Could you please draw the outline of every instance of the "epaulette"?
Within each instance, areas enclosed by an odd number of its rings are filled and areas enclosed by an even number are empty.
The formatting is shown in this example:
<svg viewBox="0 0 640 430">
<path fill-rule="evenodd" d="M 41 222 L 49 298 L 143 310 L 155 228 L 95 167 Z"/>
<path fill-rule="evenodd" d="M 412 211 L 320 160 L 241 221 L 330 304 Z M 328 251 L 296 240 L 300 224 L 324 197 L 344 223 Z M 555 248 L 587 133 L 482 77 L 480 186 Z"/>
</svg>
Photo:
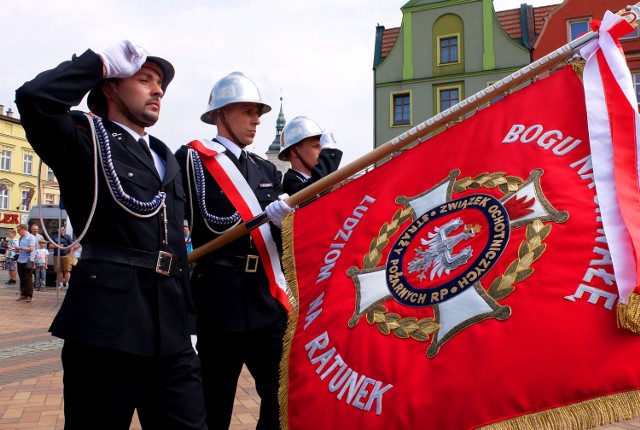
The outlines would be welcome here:
<svg viewBox="0 0 640 430">
<path fill-rule="evenodd" d="M 249 151 L 247 151 L 247 153 L 248 155 L 263 161 L 268 161 L 268 160 L 264 158 L 253 152 Z"/>
</svg>

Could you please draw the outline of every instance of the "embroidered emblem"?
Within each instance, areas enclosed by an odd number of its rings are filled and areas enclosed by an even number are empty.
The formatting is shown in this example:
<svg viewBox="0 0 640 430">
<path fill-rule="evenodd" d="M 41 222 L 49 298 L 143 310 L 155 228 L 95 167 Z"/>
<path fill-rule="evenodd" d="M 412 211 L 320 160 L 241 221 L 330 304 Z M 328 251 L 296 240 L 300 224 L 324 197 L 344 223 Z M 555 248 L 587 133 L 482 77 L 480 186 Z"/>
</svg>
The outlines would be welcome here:
<svg viewBox="0 0 640 430">
<path fill-rule="evenodd" d="M 539 181 L 543 170 L 535 169 L 526 181 L 513 176 L 506 176 L 501 172 L 456 180 L 461 171 L 455 170 L 439 184 L 419 195 L 411 197 L 399 196 L 394 201 L 404 207 L 396 212 L 391 222 L 384 225 L 370 246 L 370 251 L 364 258 L 363 269 L 352 267 L 347 272 L 356 286 L 356 308 L 347 325 L 353 328 L 364 315 L 369 325 L 376 325 L 380 332 L 386 335 L 393 333 L 398 338 L 432 342 L 426 352 L 429 358 L 435 357 L 442 345 L 458 333 L 474 324 L 490 318 L 505 320 L 511 316 L 511 307 L 497 303 L 515 291 L 514 285 L 532 275 L 533 271 L 530 267 L 543 253 L 546 246 L 541 242 L 550 234 L 551 224 L 545 225 L 543 221 L 562 223 L 568 219 L 568 212 L 556 210 L 545 197 Z M 508 265 L 505 273 L 496 277 L 485 291 L 481 282 L 504 254 L 517 254 L 516 260 Z M 383 304 L 391 300 L 402 306 L 433 314 L 426 318 L 405 317 L 389 312 Z M 516 252 L 514 247 L 508 245 L 512 230 L 527 226 L 526 237 Z M 467 194 L 458 198 L 453 197 L 453 192 L 462 193 L 481 188 L 495 188 L 504 195 L 501 199 L 485 193 Z M 390 248 L 387 259 L 381 267 L 382 253 L 389 244 L 389 239 L 409 221 Z"/>
<path fill-rule="evenodd" d="M 261 183 L 260 185 L 259 183 L 259 188 L 271 188 L 273 187 L 273 183 Z"/>
</svg>

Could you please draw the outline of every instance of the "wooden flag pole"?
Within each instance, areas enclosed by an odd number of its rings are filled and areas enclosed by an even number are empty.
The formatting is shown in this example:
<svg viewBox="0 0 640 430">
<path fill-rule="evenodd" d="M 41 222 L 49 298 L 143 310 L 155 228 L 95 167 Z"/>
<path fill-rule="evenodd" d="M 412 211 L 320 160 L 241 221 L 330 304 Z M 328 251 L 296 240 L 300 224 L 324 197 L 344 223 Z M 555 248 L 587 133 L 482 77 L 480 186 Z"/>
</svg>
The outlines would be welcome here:
<svg viewBox="0 0 640 430">
<path fill-rule="evenodd" d="M 448 109 L 414 127 L 343 167 L 315 182 L 284 200 L 290 207 L 296 208 L 316 198 L 323 193 L 394 153 L 406 147 L 440 128 L 453 120 L 462 116 L 476 109 L 499 95 L 507 92 L 538 75 L 549 70 L 573 56 L 580 48 L 592 40 L 598 37 L 598 33 L 591 31 L 536 61 L 522 68 L 490 86 L 467 98 Z M 256 217 L 231 229 L 222 235 L 193 250 L 189 255 L 189 263 L 194 262 L 205 255 L 244 235 L 250 230 L 268 222 L 268 217 L 263 213 Z M 635 25 L 638 19 L 637 10 L 638 4 L 617 13 Z"/>
</svg>

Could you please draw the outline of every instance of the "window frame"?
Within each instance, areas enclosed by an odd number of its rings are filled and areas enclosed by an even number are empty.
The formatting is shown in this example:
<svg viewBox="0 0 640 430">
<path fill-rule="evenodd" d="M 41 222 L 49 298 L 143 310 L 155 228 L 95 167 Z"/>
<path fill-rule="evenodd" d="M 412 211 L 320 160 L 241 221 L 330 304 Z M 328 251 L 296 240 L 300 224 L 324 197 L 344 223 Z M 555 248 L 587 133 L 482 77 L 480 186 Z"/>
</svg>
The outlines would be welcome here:
<svg viewBox="0 0 640 430">
<path fill-rule="evenodd" d="M 455 65 L 460 64 L 461 60 L 460 39 L 461 41 L 460 33 L 455 33 L 451 34 L 437 35 L 437 66 L 442 66 Z M 456 39 L 455 51 L 456 59 L 453 61 L 443 62 L 443 58 L 442 51 L 443 53 L 442 41 L 449 39 Z"/>
<path fill-rule="evenodd" d="M 23 174 L 31 176 L 33 175 L 34 155 L 30 152 L 25 152 L 23 155 L 23 164 L 22 168 L 23 170 Z"/>
<path fill-rule="evenodd" d="M 24 201 L 27 199 L 29 191 L 29 189 L 22 189 L 21 191 L 20 210 L 23 211 L 29 211 L 31 204 L 29 203 L 28 205 L 24 205 Z"/>
<path fill-rule="evenodd" d="M 638 103 L 638 109 L 640 112 L 640 71 L 636 72 L 632 71 L 631 73 L 632 79 L 633 84 L 637 99 Z"/>
<path fill-rule="evenodd" d="M 590 29 L 591 17 L 586 16 L 584 17 L 575 18 L 567 20 L 567 41 L 568 43 L 574 40 L 584 33 L 589 31 Z M 577 34 L 573 38 L 573 25 L 576 24 L 582 24 L 582 23 L 586 24 L 586 30 L 581 32 Z"/>
<path fill-rule="evenodd" d="M 11 188 L 7 187 L 3 189 L 0 189 L 0 210 L 8 210 L 10 201 L 9 202 L 10 196 L 10 189 Z"/>
<path fill-rule="evenodd" d="M 400 91 L 396 92 L 392 92 L 390 95 L 390 121 L 392 127 L 399 127 L 410 126 L 412 123 L 412 95 L 410 91 Z M 396 100 L 401 98 L 407 98 L 407 103 L 404 103 L 401 105 L 402 109 L 402 114 L 401 116 L 404 121 L 406 111 L 408 111 L 408 117 L 407 122 L 396 122 Z"/>
<path fill-rule="evenodd" d="M 12 153 L 11 149 L 5 148 L 1 148 L 0 151 L 0 171 L 5 171 L 10 172 L 11 170 L 11 163 Z"/>
<path fill-rule="evenodd" d="M 462 99 L 463 93 L 462 84 L 458 84 L 450 85 L 440 85 L 435 88 L 436 94 L 436 106 L 437 110 L 436 114 L 438 114 L 460 102 Z M 456 89 L 458 97 L 457 102 L 452 104 L 446 108 L 442 109 L 442 93 L 445 91 L 450 91 Z"/>
<path fill-rule="evenodd" d="M 627 40 L 640 38 L 640 25 L 639 27 L 635 27 L 633 31 L 625 35 L 620 37 L 619 40 Z"/>
</svg>

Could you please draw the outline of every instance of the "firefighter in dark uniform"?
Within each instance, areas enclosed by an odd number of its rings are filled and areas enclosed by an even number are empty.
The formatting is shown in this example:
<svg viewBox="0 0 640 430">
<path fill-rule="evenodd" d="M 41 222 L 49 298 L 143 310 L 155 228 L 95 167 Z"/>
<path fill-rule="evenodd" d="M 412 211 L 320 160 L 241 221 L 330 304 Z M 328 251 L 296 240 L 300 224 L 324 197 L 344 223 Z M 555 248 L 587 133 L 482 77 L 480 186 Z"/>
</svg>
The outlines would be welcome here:
<svg viewBox="0 0 640 430">
<path fill-rule="evenodd" d="M 53 171 L 59 182 L 61 195 L 73 225 L 82 233 L 83 254 L 76 267 L 63 303 L 50 328 L 53 335 L 65 340 L 62 353 L 65 413 L 65 429 L 129 429 L 135 408 L 144 429 L 206 429 L 205 414 L 199 360 L 190 341 L 195 328 L 195 309 L 190 295 L 187 260 L 183 231 L 185 197 L 179 166 L 168 146 L 144 131 L 158 120 L 162 97 L 174 75 L 174 67 L 162 58 L 150 56 L 142 49 L 127 40 L 98 53 L 88 50 L 81 55 L 39 74 L 16 91 L 16 102 L 27 137 L 34 150 Z M 69 110 L 80 103 L 89 91 L 88 104 L 96 117 Z"/>
<path fill-rule="evenodd" d="M 259 241 L 247 234 L 198 259 L 192 274 L 192 288 L 197 311 L 197 348 L 201 362 L 209 429 L 227 429 L 231 419 L 237 384 L 243 365 L 247 366 L 254 379 L 260 399 L 260 415 L 256 429 L 279 429 L 278 391 L 280 362 L 287 315 L 285 305 L 274 296 L 267 273 L 281 272 L 279 253 L 281 247 L 280 222 L 291 209 L 279 197 L 282 193 L 281 176 L 273 163 L 245 150 L 253 141 L 261 115 L 272 109 L 262 101 L 257 86 L 241 72 L 234 72 L 220 79 L 212 89 L 207 110 L 200 118 L 206 123 L 217 125 L 217 136 L 212 140 L 200 140 L 198 145 L 182 147 L 175 153 L 183 172 L 183 183 L 188 184 L 187 210 L 194 250 L 224 233 L 246 219 L 242 212 L 243 205 L 254 204 L 256 211 L 264 210 L 272 222 L 264 225 Z M 266 260 L 261 253 L 261 240 L 276 247 L 275 260 Z M 246 191 L 242 198 L 234 197 L 225 186 L 226 181 Z M 209 169 L 207 160 L 214 160 L 221 166 L 226 166 L 224 176 Z"/>
<path fill-rule="evenodd" d="M 292 195 L 338 169 L 343 153 L 335 147 L 335 140 L 332 133 L 324 133 L 317 123 L 305 116 L 298 116 L 287 123 L 281 135 L 281 150 L 277 157 L 281 160 L 291 162 L 291 167 L 283 176 L 283 188 L 285 193 Z"/>
</svg>

